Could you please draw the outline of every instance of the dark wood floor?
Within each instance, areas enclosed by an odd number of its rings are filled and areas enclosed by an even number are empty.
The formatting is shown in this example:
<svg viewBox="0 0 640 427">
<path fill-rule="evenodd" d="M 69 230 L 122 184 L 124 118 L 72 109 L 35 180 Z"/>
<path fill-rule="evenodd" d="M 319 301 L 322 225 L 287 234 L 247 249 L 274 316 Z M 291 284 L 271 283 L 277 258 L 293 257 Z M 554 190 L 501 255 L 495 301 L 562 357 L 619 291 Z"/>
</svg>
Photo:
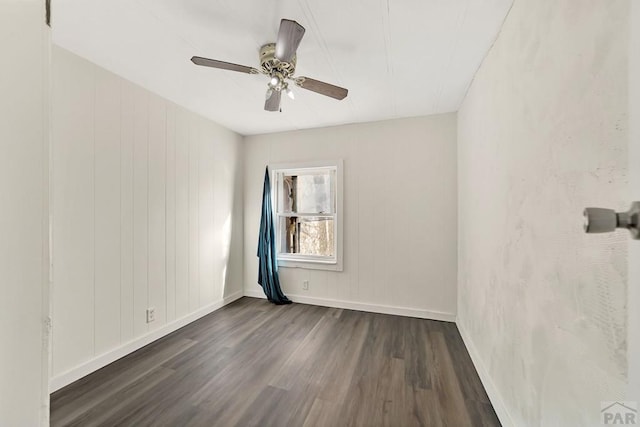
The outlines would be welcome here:
<svg viewBox="0 0 640 427">
<path fill-rule="evenodd" d="M 245 297 L 186 327 L 54 393 L 51 398 L 51 425 L 56 426 L 330 426 L 500 426 L 454 323 L 449 323 L 304 305 L 274 306 L 263 300 Z"/>
</svg>

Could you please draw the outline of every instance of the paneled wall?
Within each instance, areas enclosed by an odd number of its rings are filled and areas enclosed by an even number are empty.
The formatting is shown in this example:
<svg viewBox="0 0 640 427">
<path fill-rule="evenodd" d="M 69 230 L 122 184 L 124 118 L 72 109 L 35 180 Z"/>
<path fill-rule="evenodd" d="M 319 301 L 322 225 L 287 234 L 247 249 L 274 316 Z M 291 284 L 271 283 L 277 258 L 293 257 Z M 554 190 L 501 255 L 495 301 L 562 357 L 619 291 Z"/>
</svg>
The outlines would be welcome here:
<svg viewBox="0 0 640 427">
<path fill-rule="evenodd" d="M 245 137 L 245 292 L 249 295 L 263 295 L 257 283 L 258 264 L 256 254 L 264 170 L 269 163 L 281 163 L 344 159 L 344 272 L 280 267 L 280 277 L 285 293 L 301 302 L 450 320 L 455 320 L 457 275 L 456 113 L 440 115 Z M 309 290 L 303 290 L 304 280 L 309 280 Z"/>
<path fill-rule="evenodd" d="M 53 248 L 54 270 L 53 312 L 53 383 L 59 386 L 75 376 L 69 372 L 90 370 L 94 361 L 155 332 L 155 337 L 169 326 L 242 294 L 242 137 L 165 100 L 56 46 L 53 52 Z M 146 308 L 155 308 L 155 320 L 148 324 L 146 320 Z"/>
<path fill-rule="evenodd" d="M 627 310 L 637 310 L 636 301 L 627 300 L 627 232 L 587 236 L 582 229 L 582 210 L 589 205 L 628 210 L 628 70 L 629 0 L 599 1 L 516 0 L 497 40 L 477 74 L 458 116 L 459 184 L 459 286 L 458 324 L 504 426 L 583 426 L 600 424 L 601 401 L 624 400 L 623 391 L 627 376 Z"/>
</svg>

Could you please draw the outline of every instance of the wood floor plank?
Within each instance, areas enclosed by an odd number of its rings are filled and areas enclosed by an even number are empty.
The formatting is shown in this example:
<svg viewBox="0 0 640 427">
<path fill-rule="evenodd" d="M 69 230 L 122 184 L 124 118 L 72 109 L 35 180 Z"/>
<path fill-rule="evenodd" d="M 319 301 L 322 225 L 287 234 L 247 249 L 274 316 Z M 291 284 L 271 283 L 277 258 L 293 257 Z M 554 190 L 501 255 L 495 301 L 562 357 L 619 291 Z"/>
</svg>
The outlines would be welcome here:
<svg viewBox="0 0 640 427">
<path fill-rule="evenodd" d="M 151 352 L 147 349 L 141 349 L 140 353 L 132 355 L 125 360 L 118 361 L 106 368 L 100 370 L 91 375 L 95 380 L 90 382 L 86 380 L 53 394 L 51 398 L 51 407 L 56 409 L 51 411 L 51 425 L 66 425 L 106 399 L 119 392 L 130 384 L 143 377 L 166 361 L 188 350 L 196 342 L 186 339 L 166 340 L 167 345 Z"/>
<path fill-rule="evenodd" d="M 339 338 L 335 343 L 329 355 L 322 357 L 326 362 L 322 368 L 317 370 L 317 380 L 313 381 L 321 385 L 319 396 L 322 399 L 329 401 L 340 402 L 344 401 L 350 387 L 353 374 L 356 370 L 368 332 L 369 322 L 361 316 L 349 316 L 353 319 L 348 325 L 340 326 L 341 334 L 336 334 Z M 341 317 L 343 321 L 347 316 Z M 327 354 L 326 350 L 323 354 Z"/>
<path fill-rule="evenodd" d="M 319 320 L 303 341 L 299 343 L 293 351 L 286 357 L 282 366 L 271 381 L 270 385 L 281 388 L 289 391 L 298 380 L 303 376 L 307 377 L 318 368 L 315 362 L 315 356 L 322 353 L 332 346 L 335 338 L 334 330 L 337 320 L 331 317 L 325 316 Z"/>
<path fill-rule="evenodd" d="M 320 399 L 315 399 L 311 408 L 304 422 L 303 427 L 332 427 L 338 425 L 336 418 L 336 413 L 338 408 L 338 404 Z"/>
<path fill-rule="evenodd" d="M 431 389 L 431 376 L 430 372 L 433 368 L 432 360 L 433 356 L 429 351 L 431 344 L 425 339 L 428 335 L 429 330 L 428 325 L 418 319 L 408 319 L 403 330 L 405 339 L 405 347 L 404 356 L 406 372 L 405 373 L 405 382 L 414 388 L 418 388 L 426 390 Z"/>
<path fill-rule="evenodd" d="M 405 426 L 434 427 L 440 427 L 447 426 L 445 415 L 439 401 L 437 394 L 434 390 L 426 390 L 419 388 L 415 388 L 408 386 L 405 391 L 406 401 L 405 399 L 406 411 L 402 419 Z M 454 425 L 451 427 L 459 427 Z M 466 425 L 459 425 L 462 427 Z"/>
<path fill-rule="evenodd" d="M 315 394 L 309 389 L 301 390 L 297 389 L 289 390 L 285 390 L 270 386 L 266 386 L 263 390 L 250 405 L 251 410 L 245 412 L 236 425 L 241 426 L 254 426 L 258 427 L 267 426 L 301 426 L 307 417 L 315 400 Z"/>
<path fill-rule="evenodd" d="M 92 407 L 81 415 L 75 418 L 73 422 L 68 423 L 69 426 L 85 427 L 94 426 L 105 426 L 122 425 L 125 418 L 136 411 L 145 410 L 147 406 L 143 406 L 136 403 L 140 399 L 160 382 L 172 376 L 176 371 L 160 367 L 154 369 L 122 389 L 117 393 L 113 394 Z"/>
<path fill-rule="evenodd" d="M 163 381 L 158 383 L 146 395 L 141 397 L 128 408 L 128 415 L 116 420 L 108 420 L 114 425 L 161 425 L 174 426 L 183 425 L 188 420 L 197 416 L 201 411 L 194 405 L 190 404 L 190 398 L 194 392 L 204 386 L 210 378 L 222 369 L 230 359 L 230 348 L 215 352 L 210 358 L 210 352 L 204 351 L 194 355 L 188 364 L 181 365 L 172 376 Z M 191 347 L 194 353 L 197 346 Z"/>
<path fill-rule="evenodd" d="M 389 383 L 385 386 L 379 386 L 378 393 L 383 403 L 382 418 L 383 425 L 388 426 L 394 426 L 398 420 L 403 418 L 406 411 L 406 397 L 405 395 L 406 389 L 404 381 L 405 365 L 404 360 L 396 358 L 388 358 L 389 366 Z"/>
<path fill-rule="evenodd" d="M 454 323 L 450 323 L 298 304 L 275 306 L 264 300 L 245 297 L 54 393 L 51 400 L 51 426 L 58 426 L 269 426 L 455 426 L 500 426 Z"/>
<path fill-rule="evenodd" d="M 453 426 L 470 426 L 472 423 L 461 391 L 456 373 L 447 348 L 444 336 L 441 332 L 431 332 L 429 341 L 433 343 L 436 350 L 436 354 L 439 373 L 433 380 L 434 384 L 434 390 L 437 394 L 440 404 L 443 409 L 443 415 L 446 421 L 444 425 Z"/>
<path fill-rule="evenodd" d="M 378 385 L 386 381 L 387 376 L 384 370 L 385 364 L 385 355 L 386 341 L 393 339 L 390 335 L 391 328 L 386 322 L 389 316 L 367 313 L 362 315 L 368 319 L 368 326 L 367 335 L 361 351 L 359 359 L 352 377 L 350 386 L 345 403 L 342 407 L 341 420 L 345 420 L 347 425 L 361 425 L 365 426 L 376 425 L 381 425 L 382 415 L 382 403 Z"/>
</svg>

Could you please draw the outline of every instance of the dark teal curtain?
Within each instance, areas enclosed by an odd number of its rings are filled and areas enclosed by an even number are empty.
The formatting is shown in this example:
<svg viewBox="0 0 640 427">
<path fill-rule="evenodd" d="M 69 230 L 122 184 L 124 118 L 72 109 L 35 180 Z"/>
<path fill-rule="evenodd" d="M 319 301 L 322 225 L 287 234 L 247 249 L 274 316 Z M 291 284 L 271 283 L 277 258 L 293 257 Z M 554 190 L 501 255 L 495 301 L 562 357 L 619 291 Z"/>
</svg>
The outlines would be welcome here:
<svg viewBox="0 0 640 427">
<path fill-rule="evenodd" d="M 267 166 L 265 173 L 263 192 L 261 220 L 259 232 L 258 247 L 257 255 L 259 259 L 258 283 L 262 286 L 263 290 L 269 301 L 278 305 L 292 303 L 283 293 L 279 281 L 275 240 L 275 233 L 273 223 L 273 215 L 271 201 L 271 194 L 269 172 Z"/>
</svg>

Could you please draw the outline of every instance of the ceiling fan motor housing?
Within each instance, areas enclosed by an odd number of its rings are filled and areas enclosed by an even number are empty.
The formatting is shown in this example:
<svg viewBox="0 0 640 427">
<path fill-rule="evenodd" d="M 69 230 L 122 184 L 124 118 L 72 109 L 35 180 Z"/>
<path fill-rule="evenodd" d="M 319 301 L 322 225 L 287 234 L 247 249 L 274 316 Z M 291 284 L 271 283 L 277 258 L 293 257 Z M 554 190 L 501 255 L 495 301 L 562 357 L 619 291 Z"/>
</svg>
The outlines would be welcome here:
<svg viewBox="0 0 640 427">
<path fill-rule="evenodd" d="M 260 62 L 262 70 L 268 75 L 272 76 L 276 73 L 280 74 L 283 80 L 289 78 L 294 74 L 297 58 L 295 54 L 289 62 L 280 62 L 275 56 L 276 43 L 267 43 L 260 48 Z"/>
</svg>

